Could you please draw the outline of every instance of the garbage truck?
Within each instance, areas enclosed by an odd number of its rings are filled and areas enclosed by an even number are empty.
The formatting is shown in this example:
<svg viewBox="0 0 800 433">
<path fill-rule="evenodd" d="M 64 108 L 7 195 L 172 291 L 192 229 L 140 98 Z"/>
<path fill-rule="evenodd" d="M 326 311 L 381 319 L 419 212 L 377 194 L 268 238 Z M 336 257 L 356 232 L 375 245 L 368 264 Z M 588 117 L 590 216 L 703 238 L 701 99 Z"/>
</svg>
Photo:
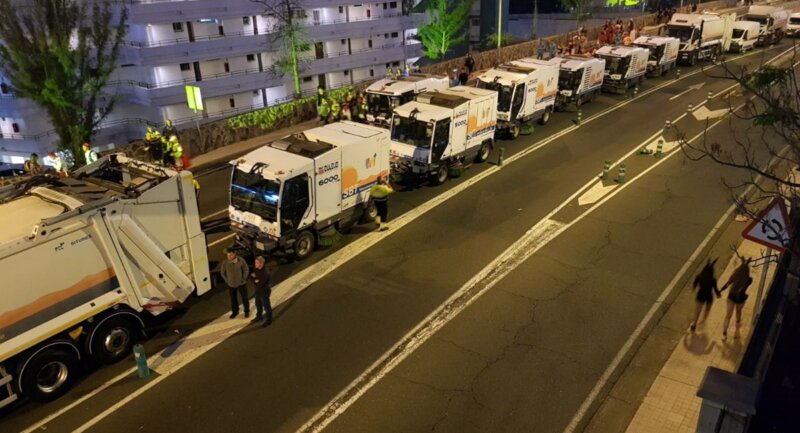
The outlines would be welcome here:
<svg viewBox="0 0 800 433">
<path fill-rule="evenodd" d="M 756 45 L 769 45 L 779 43 L 785 33 L 789 19 L 789 15 L 787 11 L 781 7 L 777 6 L 759 5 L 752 5 L 748 10 L 743 19 L 749 21 L 754 21 L 759 23 L 760 27 L 759 36 Z"/>
<path fill-rule="evenodd" d="M 730 47 L 729 51 L 743 53 L 754 48 L 760 33 L 760 25 L 758 22 L 750 21 L 737 21 L 733 23 L 733 28 Z"/>
<path fill-rule="evenodd" d="M 309 256 L 320 243 L 350 229 L 358 223 L 376 218 L 377 213 L 369 200 L 369 190 L 380 178 L 389 176 L 389 131 L 383 128 L 347 121 L 343 121 L 310 129 L 267 144 L 231 162 L 233 166 L 230 191 L 229 216 L 236 244 L 252 253 L 272 252 L 301 260 Z"/>
<path fill-rule="evenodd" d="M 420 92 L 447 89 L 450 85 L 448 76 L 417 73 L 411 73 L 407 76 L 401 76 L 397 78 L 385 78 L 377 81 L 369 86 L 366 90 L 366 96 L 368 105 L 367 122 L 388 127 L 392 114 L 393 109 L 414 99 Z"/>
<path fill-rule="evenodd" d="M 86 363 L 110 364 L 127 357 L 136 339 L 144 337 L 153 317 L 185 301 L 192 293 L 203 294 L 211 288 L 205 236 L 201 227 L 192 175 L 188 170 L 179 172 L 129 158 L 122 154 L 110 154 L 72 173 L 70 177 L 33 176 L 28 180 L 0 188 L 0 273 L 3 277 L 0 305 L 0 408 L 24 397 L 33 401 L 46 402 L 63 395 L 75 382 Z"/>
<path fill-rule="evenodd" d="M 601 59 L 605 60 L 605 74 L 602 85 L 602 90 L 613 93 L 625 93 L 629 87 L 635 86 L 642 82 L 647 71 L 647 65 L 650 51 L 644 48 L 633 46 L 603 46 L 596 51 L 595 56 Z"/>
<path fill-rule="evenodd" d="M 675 67 L 677 60 L 680 41 L 672 37 L 648 36 L 640 36 L 634 41 L 634 45 L 650 50 L 647 65 L 647 76 L 656 77 L 662 76 Z"/>
<path fill-rule="evenodd" d="M 558 92 L 555 105 L 556 109 L 561 110 L 570 104 L 574 104 L 579 108 L 584 102 L 593 100 L 601 90 L 604 76 L 605 60 L 593 57 L 589 58 L 577 56 L 553 59 L 560 64 L 558 87 Z"/>
<path fill-rule="evenodd" d="M 392 119 L 391 130 L 391 167 L 395 181 L 406 181 L 410 179 L 428 178 L 435 186 L 444 183 L 451 174 L 457 175 L 474 161 L 483 162 L 488 158 L 494 145 L 494 138 L 497 121 L 498 93 L 492 90 L 465 86 L 458 86 L 444 90 L 419 94 L 416 100 L 397 108 Z"/>
<path fill-rule="evenodd" d="M 546 61 L 530 58 L 526 58 L 506 63 L 486 71 L 478 77 L 476 87 L 482 89 L 487 89 L 497 92 L 498 99 L 496 132 L 515 139 L 519 136 L 522 127 L 538 120 L 540 124 L 547 124 L 553 110 L 558 89 L 559 63 L 551 60 Z"/>
<path fill-rule="evenodd" d="M 692 14 L 676 13 L 669 22 L 666 27 L 667 36 L 676 38 L 680 40 L 678 61 L 685 64 L 695 65 L 698 61 L 715 58 L 723 52 L 724 38 L 726 34 L 726 20 L 721 16 L 714 14 L 696 13 Z"/>
</svg>

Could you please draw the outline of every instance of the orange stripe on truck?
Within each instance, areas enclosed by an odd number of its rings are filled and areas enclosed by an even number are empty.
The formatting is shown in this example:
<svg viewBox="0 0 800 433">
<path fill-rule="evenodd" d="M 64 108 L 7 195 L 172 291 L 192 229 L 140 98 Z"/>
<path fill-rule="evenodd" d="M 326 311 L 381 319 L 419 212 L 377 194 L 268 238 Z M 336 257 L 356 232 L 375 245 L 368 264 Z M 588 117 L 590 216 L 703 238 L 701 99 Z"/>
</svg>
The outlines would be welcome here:
<svg viewBox="0 0 800 433">
<path fill-rule="evenodd" d="M 76 295 L 93 288 L 112 279 L 115 275 L 113 268 L 108 268 L 95 274 L 89 275 L 83 278 L 76 283 L 62 290 L 49 293 L 20 308 L 6 312 L 0 315 L 0 329 L 5 328 L 28 317 L 32 316 Z"/>
</svg>

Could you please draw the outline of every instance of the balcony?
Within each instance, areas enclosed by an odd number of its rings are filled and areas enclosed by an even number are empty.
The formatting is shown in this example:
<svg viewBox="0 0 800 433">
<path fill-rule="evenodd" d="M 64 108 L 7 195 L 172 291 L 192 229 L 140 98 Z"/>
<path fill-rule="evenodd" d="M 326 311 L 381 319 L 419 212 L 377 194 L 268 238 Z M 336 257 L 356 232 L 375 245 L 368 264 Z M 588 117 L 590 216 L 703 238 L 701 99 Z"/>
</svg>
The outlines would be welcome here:
<svg viewBox="0 0 800 433">
<path fill-rule="evenodd" d="M 120 57 L 120 63 L 154 66 L 168 63 L 198 61 L 266 51 L 274 51 L 280 48 L 275 42 L 274 33 L 253 34 L 252 30 L 222 35 L 203 36 L 191 42 L 186 38 L 181 38 L 149 42 L 126 41 Z M 337 20 L 326 22 L 310 23 L 308 29 L 308 37 L 315 41 L 343 39 L 381 34 L 417 27 L 424 22 L 425 16 L 420 14 L 405 16 L 399 15 L 386 18 L 353 20 L 349 21 Z"/>
</svg>

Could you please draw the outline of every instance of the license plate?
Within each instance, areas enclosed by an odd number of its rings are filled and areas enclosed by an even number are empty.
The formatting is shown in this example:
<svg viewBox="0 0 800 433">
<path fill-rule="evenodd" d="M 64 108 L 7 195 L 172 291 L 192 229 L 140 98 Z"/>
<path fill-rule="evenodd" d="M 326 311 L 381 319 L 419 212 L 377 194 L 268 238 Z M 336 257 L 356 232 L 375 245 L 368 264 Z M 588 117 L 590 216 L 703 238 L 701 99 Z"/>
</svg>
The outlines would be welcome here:
<svg viewBox="0 0 800 433">
<path fill-rule="evenodd" d="M 263 251 L 265 250 L 265 246 L 262 242 L 256 241 L 255 244 L 256 248 Z"/>
</svg>

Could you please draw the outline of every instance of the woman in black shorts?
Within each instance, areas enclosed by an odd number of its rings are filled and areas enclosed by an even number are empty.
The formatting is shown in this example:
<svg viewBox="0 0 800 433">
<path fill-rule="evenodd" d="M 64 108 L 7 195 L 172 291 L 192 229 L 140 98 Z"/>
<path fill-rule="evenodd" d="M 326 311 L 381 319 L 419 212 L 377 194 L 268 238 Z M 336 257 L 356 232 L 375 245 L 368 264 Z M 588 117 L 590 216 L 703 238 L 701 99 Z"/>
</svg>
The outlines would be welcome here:
<svg viewBox="0 0 800 433">
<path fill-rule="evenodd" d="M 729 294 L 727 300 L 727 310 L 723 325 L 723 339 L 727 339 L 727 330 L 734 310 L 735 310 L 737 319 L 736 324 L 735 338 L 738 338 L 743 306 L 748 296 L 746 292 L 753 279 L 749 275 L 749 268 L 752 258 L 743 259 L 741 264 L 733 273 L 721 290 L 723 291 L 730 287 Z"/>
<path fill-rule="evenodd" d="M 693 284 L 696 289 L 697 287 L 695 316 L 690 328 L 693 333 L 696 329 L 696 326 L 707 318 L 711 307 L 715 293 L 717 297 L 720 297 L 720 291 L 717 286 L 717 280 L 714 274 L 716 259 L 712 261 L 710 259 L 705 266 L 696 277 Z M 704 311 L 703 320 L 699 318 Z"/>
</svg>

